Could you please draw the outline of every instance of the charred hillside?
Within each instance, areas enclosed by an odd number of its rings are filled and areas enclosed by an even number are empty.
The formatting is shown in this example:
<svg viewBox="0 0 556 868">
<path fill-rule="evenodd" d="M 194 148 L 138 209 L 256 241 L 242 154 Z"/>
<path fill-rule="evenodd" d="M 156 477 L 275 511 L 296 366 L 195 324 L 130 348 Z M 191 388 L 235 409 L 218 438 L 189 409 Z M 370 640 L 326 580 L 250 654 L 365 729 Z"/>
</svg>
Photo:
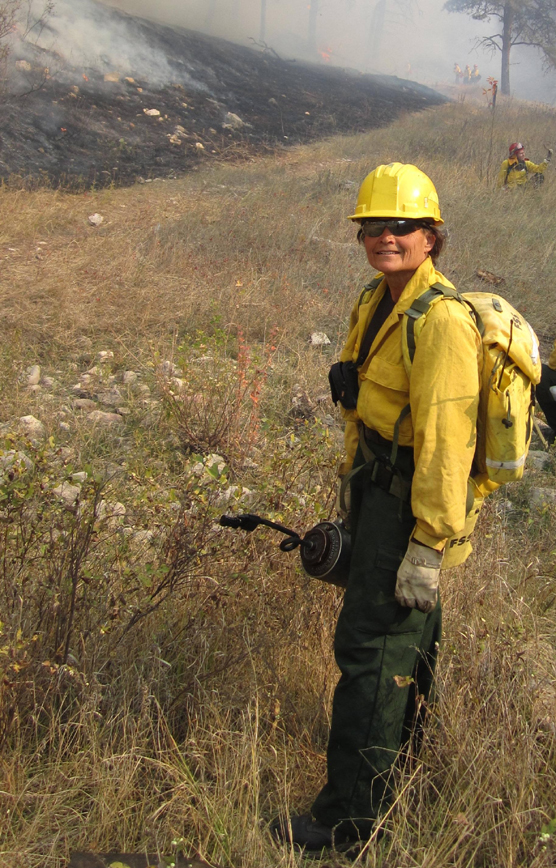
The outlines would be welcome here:
<svg viewBox="0 0 556 868">
<path fill-rule="evenodd" d="M 10 91 L 0 116 L 0 176 L 41 177 L 71 185 L 117 182 L 130 184 L 139 178 L 165 177 L 191 168 L 208 159 L 231 159 L 246 154 L 319 139 L 337 133 L 359 132 L 388 124 L 403 112 L 420 110 L 446 101 L 441 95 L 416 83 L 391 77 L 361 75 L 354 71 L 284 60 L 274 54 L 130 16 L 88 0 L 76 0 L 72 5 L 74 16 L 81 8 L 93 47 L 97 33 L 118 35 L 104 51 L 100 44 L 97 52 L 77 49 L 68 36 L 64 17 L 52 17 L 40 45 L 18 42 L 12 53 Z"/>
</svg>

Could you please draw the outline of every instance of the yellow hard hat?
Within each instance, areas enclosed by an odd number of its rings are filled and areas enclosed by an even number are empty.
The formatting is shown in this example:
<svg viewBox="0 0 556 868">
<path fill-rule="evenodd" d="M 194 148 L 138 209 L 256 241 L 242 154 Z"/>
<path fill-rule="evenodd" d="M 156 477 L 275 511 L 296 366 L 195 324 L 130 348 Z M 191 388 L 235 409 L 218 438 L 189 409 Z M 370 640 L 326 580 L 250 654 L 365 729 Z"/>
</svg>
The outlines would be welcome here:
<svg viewBox="0 0 556 868">
<path fill-rule="evenodd" d="M 414 165 L 396 162 L 379 166 L 364 179 L 359 190 L 355 213 L 347 218 L 358 221 L 368 218 L 395 218 L 418 219 L 429 218 L 433 223 L 438 225 L 444 222 L 441 217 L 438 196 L 432 181 Z"/>
</svg>

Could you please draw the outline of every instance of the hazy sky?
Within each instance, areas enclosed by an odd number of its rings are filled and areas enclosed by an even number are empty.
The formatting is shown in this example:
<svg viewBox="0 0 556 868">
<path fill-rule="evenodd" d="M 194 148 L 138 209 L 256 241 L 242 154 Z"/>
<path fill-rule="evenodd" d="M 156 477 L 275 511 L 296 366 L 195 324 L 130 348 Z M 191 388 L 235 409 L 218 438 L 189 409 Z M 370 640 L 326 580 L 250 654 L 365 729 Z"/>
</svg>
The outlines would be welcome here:
<svg viewBox="0 0 556 868">
<path fill-rule="evenodd" d="M 371 72 L 382 72 L 433 84 L 438 81 L 452 82 L 455 61 L 461 65 L 478 63 L 484 81 L 489 74 L 500 78 L 500 53 L 492 55 L 474 47 L 475 36 L 492 31 L 492 24 L 473 20 L 466 15 L 443 12 L 444 0 L 387 0 L 383 37 L 378 54 L 372 51 L 372 20 L 378 0 L 266 0 L 266 43 L 285 57 L 309 57 L 309 23 L 312 3 L 314 12 L 316 3 L 316 43 L 318 52 L 329 56 L 331 63 Z M 102 0 L 105 4 L 115 6 L 127 12 L 164 21 L 246 43 L 250 37 L 259 40 L 261 21 L 261 0 Z M 513 94 L 526 98 L 556 103 L 556 74 L 543 75 L 540 59 L 534 49 L 514 49 L 511 73 Z"/>
</svg>

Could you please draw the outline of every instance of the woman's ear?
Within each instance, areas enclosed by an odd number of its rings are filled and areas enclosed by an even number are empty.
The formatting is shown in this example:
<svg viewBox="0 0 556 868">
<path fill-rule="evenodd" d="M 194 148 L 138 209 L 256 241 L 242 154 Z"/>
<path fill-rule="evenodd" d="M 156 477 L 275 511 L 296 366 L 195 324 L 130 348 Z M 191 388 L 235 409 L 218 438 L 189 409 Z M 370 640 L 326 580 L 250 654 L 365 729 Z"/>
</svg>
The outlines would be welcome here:
<svg viewBox="0 0 556 868">
<path fill-rule="evenodd" d="M 426 237 L 426 252 L 429 253 L 433 248 L 435 244 L 436 240 L 436 236 L 431 232 L 424 230 Z"/>
</svg>

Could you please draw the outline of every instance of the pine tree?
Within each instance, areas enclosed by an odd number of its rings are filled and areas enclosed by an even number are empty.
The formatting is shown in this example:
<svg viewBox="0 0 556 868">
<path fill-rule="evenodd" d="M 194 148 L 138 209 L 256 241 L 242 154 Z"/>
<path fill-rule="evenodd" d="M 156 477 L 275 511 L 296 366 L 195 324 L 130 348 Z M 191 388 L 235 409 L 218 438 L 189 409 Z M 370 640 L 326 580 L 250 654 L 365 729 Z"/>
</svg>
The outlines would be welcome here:
<svg viewBox="0 0 556 868">
<path fill-rule="evenodd" d="M 499 50 L 501 54 L 501 94 L 510 95 L 510 58 L 512 46 L 525 45 L 536 47 L 541 53 L 546 66 L 556 67 L 556 6 L 553 0 L 447 0 L 444 7 L 448 12 L 463 12 L 469 14 L 475 20 L 488 22 L 492 21 L 498 24 L 498 31 L 478 38 L 477 44 L 493 51 Z"/>
</svg>

